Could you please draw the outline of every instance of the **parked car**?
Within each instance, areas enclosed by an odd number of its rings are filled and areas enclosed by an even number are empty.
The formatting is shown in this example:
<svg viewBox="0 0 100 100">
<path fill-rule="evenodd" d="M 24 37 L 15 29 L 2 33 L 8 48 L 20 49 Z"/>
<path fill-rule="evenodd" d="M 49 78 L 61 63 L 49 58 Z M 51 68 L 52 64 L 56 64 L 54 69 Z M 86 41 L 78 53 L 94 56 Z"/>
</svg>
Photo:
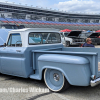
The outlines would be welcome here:
<svg viewBox="0 0 100 100">
<path fill-rule="evenodd" d="M 100 82 L 100 70 L 98 66 L 98 64 L 100 61 L 100 49 L 98 48 L 92 48 L 65 47 L 62 45 L 59 31 L 55 29 L 41 28 L 37 28 L 29 29 L 31 28 L 27 28 L 23 29 L 13 30 L 9 32 L 8 37 L 6 43 L 6 47 L 1 47 L 0 50 L 0 73 L 15 76 L 26 78 L 37 79 L 35 80 L 40 80 L 44 79 L 46 86 L 52 91 L 56 92 L 60 92 L 66 90 L 70 85 L 79 86 L 87 86 L 91 85 L 92 87 L 98 85 Z M 34 38 L 38 38 L 39 39 L 34 39 Z"/>
<path fill-rule="evenodd" d="M 87 38 L 91 38 L 93 44 L 100 44 L 100 32 L 94 32 Z"/>
</svg>

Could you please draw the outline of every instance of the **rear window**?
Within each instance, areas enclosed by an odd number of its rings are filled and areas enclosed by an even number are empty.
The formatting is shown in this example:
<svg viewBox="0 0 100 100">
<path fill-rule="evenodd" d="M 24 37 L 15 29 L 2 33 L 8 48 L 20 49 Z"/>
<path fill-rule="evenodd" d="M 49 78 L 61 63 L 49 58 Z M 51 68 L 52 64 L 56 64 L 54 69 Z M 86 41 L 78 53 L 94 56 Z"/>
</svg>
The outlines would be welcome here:
<svg viewBox="0 0 100 100">
<path fill-rule="evenodd" d="M 29 45 L 40 44 L 48 44 L 61 43 L 60 33 L 59 35 L 59 33 L 55 33 L 49 32 L 51 33 L 47 32 L 38 32 L 40 33 L 34 32 L 36 33 L 32 32 L 30 33 L 29 34 L 28 40 L 29 44 Z"/>
</svg>

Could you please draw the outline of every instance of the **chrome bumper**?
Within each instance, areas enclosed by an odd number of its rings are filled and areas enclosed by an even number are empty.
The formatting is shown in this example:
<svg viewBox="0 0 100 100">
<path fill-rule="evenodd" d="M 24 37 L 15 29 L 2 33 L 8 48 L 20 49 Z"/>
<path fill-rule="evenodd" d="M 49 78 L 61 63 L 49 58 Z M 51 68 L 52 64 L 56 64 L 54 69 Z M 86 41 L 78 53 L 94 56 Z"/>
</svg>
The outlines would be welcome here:
<svg viewBox="0 0 100 100">
<path fill-rule="evenodd" d="M 93 87 L 99 84 L 100 84 L 100 78 L 99 78 L 95 80 L 91 80 L 90 85 L 91 83 L 91 87 Z"/>
<path fill-rule="evenodd" d="M 73 44 L 84 44 L 86 42 L 73 42 Z"/>
</svg>

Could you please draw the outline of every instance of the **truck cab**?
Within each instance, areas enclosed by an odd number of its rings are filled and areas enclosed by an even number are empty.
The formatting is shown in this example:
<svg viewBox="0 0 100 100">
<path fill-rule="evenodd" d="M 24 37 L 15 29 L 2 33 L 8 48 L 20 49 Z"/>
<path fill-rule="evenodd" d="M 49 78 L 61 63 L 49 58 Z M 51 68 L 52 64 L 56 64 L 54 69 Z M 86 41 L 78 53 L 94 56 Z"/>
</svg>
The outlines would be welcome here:
<svg viewBox="0 0 100 100">
<path fill-rule="evenodd" d="M 56 32 L 58 31 L 57 29 L 55 33 L 55 31 L 50 31 L 50 33 L 47 32 L 43 30 L 43 31 L 42 33 L 42 29 L 36 32 L 37 29 L 35 27 L 34 31 L 31 29 L 26 28 L 26 29 L 13 30 L 11 31 L 10 32 L 6 42 L 8 48 L 9 47 L 30 47 L 31 45 L 31 47 L 35 45 L 48 44 L 62 43 L 61 42 L 61 40 L 60 37 L 58 41 L 57 35 L 59 37 L 61 36 Z"/>
<path fill-rule="evenodd" d="M 67 89 L 70 85 L 79 86 L 87 86 L 91 85 L 92 87 L 98 85 L 100 82 L 100 68 L 98 64 L 100 64 L 100 49 L 98 48 L 85 48 L 75 47 L 77 48 L 69 47 L 64 47 L 62 43 L 61 42 L 61 37 L 59 31 L 60 30 L 48 28 L 27 28 L 23 29 L 13 30 L 9 32 L 8 37 L 6 43 L 6 47 L 1 47 L 0 50 L 0 73 L 19 77 L 28 78 L 39 80 L 45 79 L 44 80 L 46 85 L 51 91 L 56 92 L 61 92 Z"/>
</svg>

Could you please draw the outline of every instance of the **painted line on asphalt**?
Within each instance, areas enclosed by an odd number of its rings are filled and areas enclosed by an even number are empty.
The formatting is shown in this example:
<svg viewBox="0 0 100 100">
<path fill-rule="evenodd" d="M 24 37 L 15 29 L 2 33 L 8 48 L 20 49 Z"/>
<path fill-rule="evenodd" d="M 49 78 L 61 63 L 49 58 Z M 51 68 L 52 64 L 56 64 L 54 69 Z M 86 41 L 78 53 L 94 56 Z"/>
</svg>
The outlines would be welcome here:
<svg viewBox="0 0 100 100">
<path fill-rule="evenodd" d="M 43 96 L 45 96 L 53 93 L 51 92 L 47 92 L 49 93 L 45 93 L 38 95 L 37 95 L 26 100 L 34 100 Z"/>
<path fill-rule="evenodd" d="M 52 93 L 57 96 L 63 100 L 71 100 L 65 97 L 60 94 L 56 93 Z"/>
</svg>

